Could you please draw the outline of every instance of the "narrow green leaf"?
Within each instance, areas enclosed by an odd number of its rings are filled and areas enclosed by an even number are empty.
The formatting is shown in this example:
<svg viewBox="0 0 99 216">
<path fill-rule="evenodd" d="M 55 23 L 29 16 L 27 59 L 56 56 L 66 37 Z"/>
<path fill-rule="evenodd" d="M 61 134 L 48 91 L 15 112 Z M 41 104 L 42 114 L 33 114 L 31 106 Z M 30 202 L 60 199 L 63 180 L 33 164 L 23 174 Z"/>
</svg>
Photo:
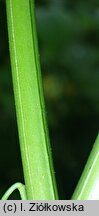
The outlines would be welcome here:
<svg viewBox="0 0 99 216">
<path fill-rule="evenodd" d="M 9 41 L 12 72 L 14 91 L 16 108 L 18 127 L 20 143 L 22 159 L 24 175 L 27 197 L 27 199 L 44 200 L 50 200 L 57 199 L 57 192 L 52 160 L 50 149 L 50 146 L 46 121 L 45 115 L 45 111 L 43 94 L 41 76 L 39 61 L 38 48 L 37 43 L 35 21 L 35 10 L 34 1 L 30 0 L 6 0 L 7 15 L 8 27 Z"/>
<path fill-rule="evenodd" d="M 77 186 L 71 199 L 78 200 L 99 200 L 99 134 L 96 140 L 94 145 L 87 162 L 86 164 L 83 172 Z"/>
</svg>

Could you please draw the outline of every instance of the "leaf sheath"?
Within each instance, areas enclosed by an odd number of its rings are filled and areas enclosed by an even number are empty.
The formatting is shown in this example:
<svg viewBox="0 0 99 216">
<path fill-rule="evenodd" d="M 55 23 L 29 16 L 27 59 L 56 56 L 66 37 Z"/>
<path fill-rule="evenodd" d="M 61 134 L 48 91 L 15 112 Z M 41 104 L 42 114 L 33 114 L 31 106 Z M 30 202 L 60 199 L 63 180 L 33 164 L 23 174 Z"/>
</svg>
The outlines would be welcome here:
<svg viewBox="0 0 99 216">
<path fill-rule="evenodd" d="M 49 140 L 46 120 L 42 84 L 38 52 L 37 39 L 35 21 L 35 12 L 34 1 L 30 0 L 6 0 L 7 17 L 8 25 L 9 42 L 11 62 L 13 82 L 16 110 L 21 151 L 22 160 L 24 176 L 27 196 L 27 199 L 44 200 L 50 200 L 57 199 L 57 192 L 52 160 L 50 149 L 50 145 Z"/>
</svg>

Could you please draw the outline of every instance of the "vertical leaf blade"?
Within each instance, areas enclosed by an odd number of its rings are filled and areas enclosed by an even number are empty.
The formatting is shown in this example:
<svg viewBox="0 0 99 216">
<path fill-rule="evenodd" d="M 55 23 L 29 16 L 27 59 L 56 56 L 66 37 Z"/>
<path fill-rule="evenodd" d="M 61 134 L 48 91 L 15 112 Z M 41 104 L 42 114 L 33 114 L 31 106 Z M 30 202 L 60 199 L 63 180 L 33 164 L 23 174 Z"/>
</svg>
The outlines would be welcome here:
<svg viewBox="0 0 99 216">
<path fill-rule="evenodd" d="M 50 200 L 57 199 L 57 192 L 53 167 L 49 141 L 46 121 L 45 114 L 44 100 L 43 95 L 41 78 L 39 62 L 37 42 L 36 35 L 34 5 L 33 1 L 25 0 L 6 0 L 8 25 L 9 41 L 11 61 L 12 72 L 14 91 L 16 108 L 18 127 L 20 143 L 22 159 L 24 175 L 26 188 L 27 198 L 28 199 Z"/>
</svg>

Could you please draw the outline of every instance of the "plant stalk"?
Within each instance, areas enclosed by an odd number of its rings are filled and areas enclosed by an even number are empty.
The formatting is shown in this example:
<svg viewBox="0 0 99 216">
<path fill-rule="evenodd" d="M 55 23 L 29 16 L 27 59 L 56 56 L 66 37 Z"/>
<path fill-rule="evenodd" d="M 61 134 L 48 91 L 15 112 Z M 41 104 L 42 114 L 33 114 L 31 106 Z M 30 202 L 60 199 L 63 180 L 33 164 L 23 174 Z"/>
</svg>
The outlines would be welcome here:
<svg viewBox="0 0 99 216">
<path fill-rule="evenodd" d="M 6 0 L 7 20 L 8 24 L 8 28 L 9 42 L 11 63 L 13 83 L 16 109 L 18 128 L 22 160 L 24 176 L 27 198 L 29 200 L 51 200 L 58 199 L 56 184 L 51 153 L 48 132 L 45 113 L 45 109 L 43 93 L 42 84 L 41 74 L 39 60 L 35 19 L 35 9 L 34 0 Z"/>
</svg>

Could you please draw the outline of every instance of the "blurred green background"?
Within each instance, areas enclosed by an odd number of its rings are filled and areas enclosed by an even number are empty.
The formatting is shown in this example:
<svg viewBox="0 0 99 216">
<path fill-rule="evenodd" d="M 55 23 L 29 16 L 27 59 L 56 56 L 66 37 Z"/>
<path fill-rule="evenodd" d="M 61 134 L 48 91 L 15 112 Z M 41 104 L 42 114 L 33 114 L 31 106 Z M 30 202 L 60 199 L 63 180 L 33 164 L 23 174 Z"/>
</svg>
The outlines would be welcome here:
<svg viewBox="0 0 99 216">
<path fill-rule="evenodd" d="M 70 199 L 76 185 L 83 169 L 98 132 L 99 120 L 99 1 L 93 0 L 45 0 L 36 0 L 37 27 L 40 56 L 44 89 L 45 100 L 46 104 L 46 113 L 49 127 L 49 131 L 52 149 L 55 171 L 59 194 L 60 199 Z M 2 196 L 6 189 L 12 184 L 18 181 L 24 182 L 20 153 L 17 126 L 14 101 L 9 54 L 7 29 L 5 1 L 1 0 L 0 3 L 0 196 Z M 12 196 L 18 199 L 18 195 Z"/>
</svg>

